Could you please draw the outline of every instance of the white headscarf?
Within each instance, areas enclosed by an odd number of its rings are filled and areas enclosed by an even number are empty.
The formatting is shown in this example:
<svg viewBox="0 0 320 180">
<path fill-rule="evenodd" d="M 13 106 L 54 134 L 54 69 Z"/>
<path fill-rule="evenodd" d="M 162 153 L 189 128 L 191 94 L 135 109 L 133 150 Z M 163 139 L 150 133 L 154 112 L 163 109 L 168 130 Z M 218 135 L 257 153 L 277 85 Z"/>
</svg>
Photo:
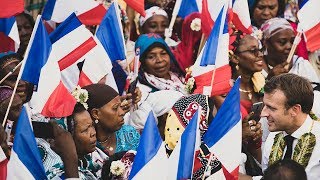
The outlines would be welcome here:
<svg viewBox="0 0 320 180">
<path fill-rule="evenodd" d="M 140 26 L 144 26 L 143 25 L 147 20 L 155 15 L 161 15 L 167 17 L 168 17 L 167 13 L 164 10 L 157 6 L 154 6 L 146 10 L 145 11 L 146 14 L 145 17 L 142 16 L 141 15 L 139 20 Z"/>
</svg>

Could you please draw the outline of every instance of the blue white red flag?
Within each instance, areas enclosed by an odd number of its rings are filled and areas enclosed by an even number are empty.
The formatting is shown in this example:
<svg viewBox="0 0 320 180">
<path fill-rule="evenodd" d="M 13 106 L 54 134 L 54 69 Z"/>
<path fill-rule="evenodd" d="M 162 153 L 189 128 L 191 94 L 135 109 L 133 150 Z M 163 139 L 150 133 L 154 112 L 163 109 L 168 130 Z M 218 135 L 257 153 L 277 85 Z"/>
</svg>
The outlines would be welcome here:
<svg viewBox="0 0 320 180">
<path fill-rule="evenodd" d="M 238 179 L 239 165 L 241 158 L 241 146 L 242 138 L 241 140 L 242 130 L 242 125 L 240 109 L 240 95 L 239 91 L 240 83 L 240 78 L 238 78 L 235 83 L 233 87 L 227 96 L 224 102 L 218 111 L 216 116 L 212 121 L 206 133 L 204 134 L 203 141 L 208 147 L 211 153 L 221 162 L 224 175 L 227 180 L 234 179 Z"/>
<path fill-rule="evenodd" d="M 247 0 L 232 0 L 232 20 L 231 20 L 236 28 L 237 29 L 247 34 L 251 34 L 252 32 L 252 28 L 250 16 L 248 4 Z"/>
<path fill-rule="evenodd" d="M 40 154 L 38 149 L 33 131 L 31 127 L 30 118 L 27 112 L 27 107 L 23 106 L 17 123 L 14 141 L 10 159 L 7 165 L 7 179 L 13 180 L 28 179 L 47 179 L 45 171 Z"/>
<path fill-rule="evenodd" d="M 230 87 L 231 69 L 229 65 L 228 51 L 229 41 L 228 27 L 227 20 L 227 4 L 223 7 L 221 9 L 215 25 L 205 45 L 192 68 L 192 76 L 195 78 L 196 86 L 194 93 L 204 94 L 213 96 L 219 94 L 224 94 L 221 92 Z M 213 85 L 211 88 L 212 78 L 214 78 Z"/>
<path fill-rule="evenodd" d="M 201 112 L 201 106 L 194 115 L 193 117 L 184 131 L 180 139 L 169 158 L 169 162 L 168 179 L 191 179 L 192 177 L 193 167 L 194 163 L 195 151 L 200 148 L 201 143 L 200 130 L 199 128 Z"/>
<path fill-rule="evenodd" d="M 55 22 L 60 23 L 62 22 L 73 13 L 75 13 L 83 24 L 88 25 L 99 25 L 106 12 L 106 10 L 103 5 L 93 0 L 48 0 L 44 8 L 43 13 L 43 19 L 47 20 L 51 20 Z"/>
<path fill-rule="evenodd" d="M 313 52 L 319 49 L 320 49 L 320 41 L 319 37 L 320 33 L 320 12 L 319 14 L 320 1 L 318 0 L 308 0 L 298 12 L 297 14 L 299 21 L 298 27 L 298 31 L 303 32 L 305 36 L 306 44 L 309 51 Z"/>
<path fill-rule="evenodd" d="M 137 153 L 135 157 L 129 179 L 150 179 L 151 176 L 155 180 L 160 180 L 167 179 L 168 165 L 168 159 L 166 154 L 165 145 L 161 138 L 153 112 L 151 111 L 149 115 L 145 125 L 141 136 L 139 145 L 137 149 Z"/>
<path fill-rule="evenodd" d="M 16 19 L 13 15 L 12 17 L 6 18 L 0 18 L 0 52 L 4 52 L 13 51 L 17 52 L 18 49 L 20 44 L 20 41 Z"/>
</svg>

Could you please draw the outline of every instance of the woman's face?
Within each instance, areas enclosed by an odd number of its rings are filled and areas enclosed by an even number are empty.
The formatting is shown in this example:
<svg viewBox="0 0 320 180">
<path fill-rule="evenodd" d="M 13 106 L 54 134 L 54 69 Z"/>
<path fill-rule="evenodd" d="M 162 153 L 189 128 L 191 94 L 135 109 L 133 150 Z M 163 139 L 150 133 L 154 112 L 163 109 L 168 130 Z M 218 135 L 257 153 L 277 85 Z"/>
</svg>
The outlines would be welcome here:
<svg viewBox="0 0 320 180">
<path fill-rule="evenodd" d="M 170 73 L 169 75 L 170 67 L 170 57 L 166 50 L 162 48 L 158 47 L 156 47 L 152 49 L 147 53 L 145 61 L 145 67 L 144 67 L 146 72 L 160 78 L 170 79 Z"/>
<path fill-rule="evenodd" d="M 23 102 L 26 102 L 27 98 L 29 98 L 28 95 L 30 96 L 32 86 L 28 83 L 22 80 L 20 80 L 18 84 L 17 91 L 17 93 L 20 97 Z M 15 59 L 13 59 L 11 60 L 6 62 L 3 66 L 1 70 L 4 77 L 7 74 L 18 65 L 19 61 Z M 3 81 L 1 85 L 5 85 L 10 87 L 13 89 L 15 85 L 20 69 L 19 67 L 18 69 L 13 72 L 5 81 Z"/>
<path fill-rule="evenodd" d="M 125 113 L 121 107 L 121 98 L 119 95 L 112 100 L 100 108 L 98 110 L 97 114 L 99 122 L 103 127 L 104 128 L 109 131 L 114 132 L 120 129 L 124 123 L 124 118 Z"/>
<path fill-rule="evenodd" d="M 90 115 L 88 111 L 82 111 L 84 112 L 76 113 L 74 117 L 75 124 L 74 135 L 74 139 L 78 155 L 85 155 L 94 151 L 96 146 L 96 133 L 95 129 L 93 125 L 93 122 Z"/>
<path fill-rule="evenodd" d="M 260 0 L 257 4 L 253 11 L 253 19 L 257 26 L 260 27 L 265 21 L 275 17 L 277 16 L 277 14 L 279 7 L 278 0 Z"/>
<path fill-rule="evenodd" d="M 18 30 L 21 44 L 19 45 L 26 47 L 28 44 L 32 33 L 33 27 L 28 20 L 24 15 L 18 15 L 16 18 L 17 22 Z"/>
<path fill-rule="evenodd" d="M 164 37 L 165 30 L 169 25 L 169 21 L 167 17 L 160 15 L 154 15 L 154 16 L 150 18 L 146 21 L 142 27 L 142 32 L 143 34 L 152 33 L 156 33 L 163 37 Z"/>
<path fill-rule="evenodd" d="M 295 38 L 295 35 L 293 31 L 289 29 L 285 29 L 287 30 L 283 30 L 277 33 L 268 40 L 267 39 L 266 45 L 268 53 L 268 56 L 272 57 L 273 59 L 277 60 L 277 64 L 283 63 L 287 58 L 289 54 Z"/>
<path fill-rule="evenodd" d="M 15 94 L 12 102 L 8 116 L 8 119 L 12 121 L 17 121 L 19 117 L 22 107 L 23 103 L 19 95 Z M 0 114 L 2 115 L 4 115 L 0 117 L 3 119 L 6 112 L 7 108 L 9 104 L 10 98 L 7 98 L 7 99 L 1 102 L 0 105 Z"/>
<path fill-rule="evenodd" d="M 237 49 L 236 54 L 238 58 L 239 63 L 238 64 L 241 71 L 245 71 L 250 73 L 259 72 L 262 70 L 263 66 L 263 55 L 259 48 L 259 44 L 257 40 L 253 37 L 249 35 L 248 35 L 241 39 L 239 47 Z"/>
</svg>

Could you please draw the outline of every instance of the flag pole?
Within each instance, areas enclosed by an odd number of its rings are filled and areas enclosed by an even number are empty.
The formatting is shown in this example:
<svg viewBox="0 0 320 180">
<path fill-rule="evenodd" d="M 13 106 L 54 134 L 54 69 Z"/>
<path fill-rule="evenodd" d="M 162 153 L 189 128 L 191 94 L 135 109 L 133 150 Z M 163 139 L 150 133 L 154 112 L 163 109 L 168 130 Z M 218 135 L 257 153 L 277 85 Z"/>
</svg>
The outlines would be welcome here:
<svg viewBox="0 0 320 180">
<path fill-rule="evenodd" d="M 293 46 L 292 46 L 289 54 L 286 61 L 287 63 L 291 63 L 292 59 L 293 56 L 298 44 L 300 43 L 302 33 L 300 32 L 298 32 L 298 33 L 294 40 Z M 290 65 L 286 65 L 285 68 L 288 68 L 289 66 Z"/>
<path fill-rule="evenodd" d="M 30 42 L 33 42 L 34 38 L 35 35 L 38 27 L 39 22 L 41 19 L 41 15 L 38 15 L 35 24 L 35 28 L 34 26 L 33 31 L 31 35 L 29 43 L 28 44 L 24 58 L 21 62 L 21 68 L 20 68 L 18 76 L 14 87 L 13 92 L 10 99 L 9 104 L 7 108 L 6 113 L 3 120 L 2 126 L 4 127 L 10 110 L 13 100 L 15 94 L 18 86 L 18 84 L 22 76 L 22 74 L 26 61 L 27 58 L 29 54 L 30 49 L 32 45 Z"/>
<path fill-rule="evenodd" d="M 199 56 L 203 47 L 204 47 L 205 43 L 207 39 L 203 33 L 202 34 L 202 35 L 199 46 L 197 56 Z"/>
<path fill-rule="evenodd" d="M 14 67 L 10 72 L 5 75 L 7 76 L 5 76 L 1 79 L 0 84 L 4 81 L 12 74 L 21 66 L 22 62 L 23 61 L 19 62 L 19 64 Z"/>
</svg>

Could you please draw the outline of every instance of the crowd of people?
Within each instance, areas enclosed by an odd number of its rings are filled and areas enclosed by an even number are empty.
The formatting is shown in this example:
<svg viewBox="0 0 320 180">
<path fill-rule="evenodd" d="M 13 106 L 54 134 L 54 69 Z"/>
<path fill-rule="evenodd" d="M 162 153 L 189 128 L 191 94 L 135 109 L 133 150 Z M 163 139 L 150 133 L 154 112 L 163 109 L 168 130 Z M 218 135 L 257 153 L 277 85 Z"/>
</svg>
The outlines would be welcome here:
<svg viewBox="0 0 320 180">
<path fill-rule="evenodd" d="M 229 21 L 229 58 L 230 78 L 229 83 L 219 86 L 219 92 L 213 96 L 193 93 L 197 83 L 191 88 L 185 88 L 192 68 L 203 47 L 205 39 L 201 27 L 197 28 L 191 26 L 196 22 L 201 22 L 201 14 L 197 11 L 183 18 L 177 17 L 171 37 L 166 37 L 165 31 L 169 25 L 176 0 L 145 0 L 145 17 L 141 16 L 129 6 L 121 10 L 121 18 L 127 53 L 127 61 L 118 61 L 124 72 L 135 67 L 135 51 L 140 51 L 139 64 L 136 88 L 130 93 L 127 89 L 117 90 L 102 82 L 80 87 L 71 92 L 77 102 L 73 108 L 73 112 L 67 117 L 45 117 L 30 107 L 32 121 L 49 123 L 53 128 L 53 137 L 48 138 L 35 137 L 46 174 L 48 179 L 63 178 L 96 179 L 128 179 L 144 127 L 150 111 L 156 116 L 159 132 L 166 145 L 167 156 L 170 156 L 197 109 L 201 107 L 201 118 L 199 126 L 202 138 L 234 83 L 241 76 L 240 89 L 240 105 L 242 121 L 242 140 L 241 159 L 238 179 L 252 179 L 315 180 L 320 179 L 320 62 L 320 50 L 313 52 L 308 51 L 303 37 L 290 61 L 287 61 L 297 33 L 297 13 L 300 1 L 296 0 L 247 0 L 253 29 L 253 34 L 247 34 L 239 30 Z M 5 158 L 0 158 L 1 163 L 7 162 L 10 157 L 16 126 L 22 106 L 30 101 L 34 89 L 32 83 L 17 79 L 20 67 L 16 68 L 25 55 L 35 21 L 26 11 L 16 16 L 20 39 L 20 46 L 17 52 L 0 52 L 0 115 L 1 125 L 5 120 L 5 126 L 0 127 L 0 149 Z M 192 179 L 216 179 L 215 173 L 221 170 L 223 165 L 217 158 L 207 158 L 207 146 L 200 146 L 200 153 L 196 154 Z M 252 106 L 263 101 L 260 117 L 258 111 L 252 113 Z M 124 172 L 118 173 L 113 169 L 116 163 L 123 163 Z M 8 116 L 4 120 L 8 105 L 10 109 Z M 18 85 L 16 93 L 12 93 L 17 81 Z M 109 8 L 109 0 L 104 3 Z M 91 25 L 90 30 L 97 28 Z M 11 105 L 10 100 L 13 95 L 13 100 Z M 257 114 L 259 118 L 252 118 Z M 124 91 L 123 95 L 118 93 Z"/>
</svg>

